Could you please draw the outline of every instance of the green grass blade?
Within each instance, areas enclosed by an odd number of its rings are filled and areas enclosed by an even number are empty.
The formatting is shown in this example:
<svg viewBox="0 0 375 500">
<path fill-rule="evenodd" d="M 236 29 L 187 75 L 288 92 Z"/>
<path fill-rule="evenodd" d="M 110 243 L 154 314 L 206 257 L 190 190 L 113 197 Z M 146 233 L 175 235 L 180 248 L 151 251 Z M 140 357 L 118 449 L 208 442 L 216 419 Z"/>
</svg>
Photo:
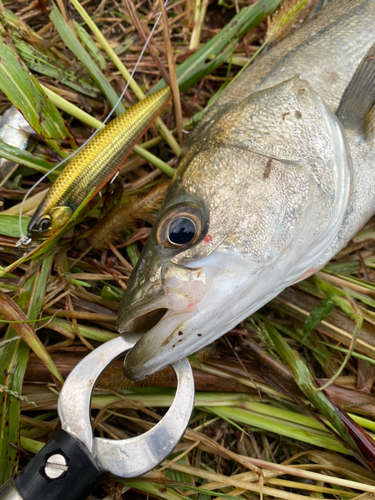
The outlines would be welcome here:
<svg viewBox="0 0 375 500">
<path fill-rule="evenodd" d="M 23 21 L 18 18 L 13 12 L 6 10 L 3 15 L 4 17 L 2 24 L 7 24 L 11 33 L 13 44 L 18 54 L 29 69 L 34 72 L 50 77 L 71 88 L 81 93 L 90 97 L 97 98 L 100 96 L 100 91 L 93 81 L 86 77 L 78 75 L 57 57 L 52 50 L 43 46 L 41 47 L 37 44 L 44 39 L 36 33 Z"/>
<path fill-rule="evenodd" d="M 117 334 L 102 329 L 90 327 L 90 326 L 79 324 L 77 327 L 79 331 L 80 335 L 87 339 L 100 342 L 106 342 L 113 339 L 113 338 L 117 337 Z M 59 328 L 63 329 L 72 334 L 73 339 L 76 331 L 75 330 L 70 322 L 61 318 L 54 318 L 52 322 L 48 321 L 45 326 L 46 328 L 59 330 Z"/>
<path fill-rule="evenodd" d="M 348 453 L 338 440 L 328 432 L 301 425 L 285 420 L 263 414 L 258 414 L 254 412 L 250 412 L 240 408 L 216 407 L 210 407 L 205 410 L 227 420 L 238 422 L 260 429 L 275 433 L 286 437 L 320 447 L 346 454 Z M 275 415 L 277 415 L 277 409 L 274 409 Z"/>
<path fill-rule="evenodd" d="M 0 485 L 4 482 L 16 472 L 19 456 L 19 452 L 8 443 L 19 444 L 19 430 L 20 400 L 10 393 L 3 391 L 1 401 L 0 424 Z M 21 394 L 22 382 L 28 357 L 29 349 L 26 343 L 19 339 L 18 341 L 7 344 L 0 351 L 0 384 L 6 386 L 8 390 L 18 394 Z M 19 300 L 19 305 L 26 305 L 30 295 L 30 289 L 34 281 L 34 277 L 25 284 L 25 289 L 21 294 Z M 13 328 L 9 328 L 5 337 L 7 340 L 17 335 Z"/>
<path fill-rule="evenodd" d="M 27 438 L 29 437 L 22 436 L 20 439 L 20 443 L 23 450 L 36 454 L 44 448 L 45 443 L 40 442 L 33 439 Z"/>
<path fill-rule="evenodd" d="M 47 173 L 54 167 L 53 163 L 37 158 L 29 152 L 25 150 L 20 149 L 0 141 L 0 157 L 4 158 L 10 161 L 12 161 L 20 165 L 31 168 L 36 171 L 43 173 Z M 60 172 L 58 171 L 53 171 L 50 175 L 58 176 Z"/>
<path fill-rule="evenodd" d="M 69 25 L 65 21 L 58 8 L 54 6 L 49 17 L 55 26 L 66 46 L 72 51 L 90 74 L 108 100 L 112 107 L 114 107 L 118 101 L 118 97 L 116 93 L 104 76 L 89 54 L 76 37 Z M 125 110 L 123 103 L 119 102 L 114 112 L 118 115 L 122 114 Z"/>
<path fill-rule="evenodd" d="M 63 383 L 63 380 L 50 356 L 31 325 L 27 322 L 27 318 L 13 300 L 4 293 L 0 291 L 0 316 L 2 319 L 11 321 L 14 326 L 12 327 L 17 333 L 28 345 L 55 377 Z M 42 305 L 39 300 L 35 299 L 33 305 L 36 310 L 39 303 L 39 310 Z M 45 262 L 49 261 L 52 257 L 48 257 Z"/>
<path fill-rule="evenodd" d="M 28 70 L 12 47 L 8 44 L 4 36 L 0 36 L 0 88 L 6 94 L 8 98 L 21 112 L 32 127 L 44 140 L 48 144 L 63 157 L 68 156 L 60 147 L 58 142 L 62 140 L 67 140 L 74 149 L 76 147 L 75 142 L 70 132 L 65 125 L 63 119 L 55 106 L 49 100 L 45 95 L 40 85 L 33 75 L 29 74 Z"/>
<path fill-rule="evenodd" d="M 71 0 L 71 2 L 96 37 L 101 46 L 106 52 L 122 75 L 126 82 L 128 82 L 131 89 L 135 94 L 139 100 L 144 99 L 145 95 L 135 80 L 131 75 L 118 56 L 112 48 L 104 36 L 80 3 L 78 0 Z M 155 126 L 177 156 L 179 156 L 181 152 L 181 148 L 167 127 L 163 122 L 159 116 L 155 121 Z"/>
<path fill-rule="evenodd" d="M 274 344 L 279 355 L 291 370 L 298 386 L 307 398 L 329 422 L 343 441 L 354 451 L 358 450 L 356 445 L 329 401 L 323 393 L 319 391 L 307 366 L 297 352 L 291 348 L 279 332 L 266 321 L 265 325 Z"/>
<path fill-rule="evenodd" d="M 106 63 L 104 58 L 100 52 L 99 48 L 96 45 L 87 32 L 81 25 L 74 21 L 74 26 L 78 36 L 82 43 L 86 48 L 97 65 L 99 66 L 100 70 L 104 70 L 106 67 Z"/>
<path fill-rule="evenodd" d="M 303 330 L 304 336 L 302 342 L 303 344 L 307 338 L 307 337 L 316 326 L 327 316 L 332 312 L 335 306 L 334 301 L 330 298 L 326 298 L 319 302 L 315 308 L 311 311 L 303 326 Z"/>
<path fill-rule="evenodd" d="M 134 145 L 133 151 L 140 156 L 151 163 L 156 167 L 158 168 L 164 173 L 170 177 L 173 177 L 175 170 L 166 163 L 158 158 L 154 155 L 145 149 L 140 146 L 136 145 L 135 147 Z"/>
<path fill-rule="evenodd" d="M 131 79 L 131 75 L 124 65 L 123 63 L 116 53 L 112 48 L 104 36 L 81 4 L 78 0 L 71 0 L 72 4 L 95 36 L 102 47 L 106 52 L 111 59 L 122 75 L 125 81 L 129 82 L 129 86 L 139 100 L 144 99 L 144 94 L 134 79 Z"/>
<path fill-rule="evenodd" d="M 187 497 L 169 488 L 162 484 L 152 483 L 148 481 L 144 481 L 143 482 L 141 478 L 137 480 L 125 480 L 123 483 L 139 491 L 141 491 L 153 497 L 160 498 L 167 500 L 190 500 L 190 497 Z"/>
<path fill-rule="evenodd" d="M 10 445 L 10 443 L 19 446 L 20 399 L 8 392 L 3 392 L 2 397 L 0 415 L 0 464 L 0 485 L 15 473 L 18 463 L 19 453 L 18 449 Z M 0 351 L 0 383 L 14 393 L 21 394 L 23 380 L 29 353 L 29 347 L 22 339 L 6 344 Z M 53 259 L 52 255 L 45 259 L 41 270 L 34 274 L 25 284 L 18 300 L 18 306 L 27 312 L 28 319 L 36 319 L 41 309 Z M 5 336 L 6 340 L 13 338 L 17 333 L 15 327 L 9 327 Z"/>
<path fill-rule="evenodd" d="M 54 92 L 48 88 L 42 85 L 44 91 L 54 105 L 65 112 L 84 123 L 90 127 L 98 129 L 105 125 L 100 121 L 75 105 Z"/>
<path fill-rule="evenodd" d="M 0 234 L 6 236 L 18 238 L 20 233 L 19 230 L 19 215 L 12 215 L 0 213 Z M 21 225 L 23 233 L 26 234 L 27 232 L 27 227 L 30 220 L 30 217 L 23 216 L 21 220 Z"/>
<path fill-rule="evenodd" d="M 231 52 L 233 47 L 243 35 L 258 25 L 269 15 L 273 13 L 280 3 L 280 0 L 267 0 L 257 2 L 256 4 L 242 9 L 221 31 L 202 47 L 177 67 L 177 77 L 180 89 L 183 92 L 212 72 L 226 61 Z M 163 79 L 152 89 L 152 93 L 166 85 Z"/>
</svg>

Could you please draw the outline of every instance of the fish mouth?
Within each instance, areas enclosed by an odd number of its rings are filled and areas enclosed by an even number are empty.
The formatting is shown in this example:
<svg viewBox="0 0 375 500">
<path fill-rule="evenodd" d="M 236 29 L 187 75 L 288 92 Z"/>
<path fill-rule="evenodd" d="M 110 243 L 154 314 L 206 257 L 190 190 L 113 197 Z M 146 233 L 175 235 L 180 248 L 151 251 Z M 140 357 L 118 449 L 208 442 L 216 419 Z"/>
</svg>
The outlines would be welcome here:
<svg viewBox="0 0 375 500">
<path fill-rule="evenodd" d="M 159 323 L 159 322 L 165 315 L 168 310 L 165 308 L 156 308 L 145 314 L 142 313 L 135 317 L 129 325 L 131 332 L 136 333 L 144 334 L 151 330 L 155 326 Z"/>
<path fill-rule="evenodd" d="M 154 322 L 164 312 L 160 319 L 148 330 L 128 353 L 124 363 L 124 375 L 131 380 L 140 380 L 186 356 L 198 350 L 218 337 L 218 330 L 222 335 L 230 328 L 222 313 L 226 309 L 224 305 L 227 298 L 226 293 L 230 294 L 239 288 L 244 278 L 244 262 L 226 255 L 212 255 L 193 264 L 200 267 L 188 268 L 169 264 L 164 281 L 164 293 L 144 302 L 130 303 L 126 310 L 126 318 L 122 315 L 121 334 L 132 333 L 137 330 L 144 319 L 144 315 L 152 314 Z M 176 271 L 185 275 L 186 279 L 181 282 L 176 278 Z M 170 306 L 165 309 L 166 304 Z M 232 322 L 233 317 L 229 315 Z"/>
<path fill-rule="evenodd" d="M 122 316 L 122 322 L 121 327 L 118 327 L 119 333 L 124 334 L 141 333 L 145 333 L 154 327 L 162 318 L 168 310 L 162 297 L 155 297 L 155 299 L 148 300 L 144 303 L 140 302 L 126 308 L 126 314 Z"/>
</svg>

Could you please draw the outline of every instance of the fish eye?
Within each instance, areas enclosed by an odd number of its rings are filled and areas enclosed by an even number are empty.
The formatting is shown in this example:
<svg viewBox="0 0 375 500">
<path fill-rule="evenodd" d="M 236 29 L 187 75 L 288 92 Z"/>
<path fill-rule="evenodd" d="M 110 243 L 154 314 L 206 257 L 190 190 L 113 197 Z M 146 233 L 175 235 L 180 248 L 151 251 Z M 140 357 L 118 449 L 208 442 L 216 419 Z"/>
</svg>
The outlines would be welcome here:
<svg viewBox="0 0 375 500">
<path fill-rule="evenodd" d="M 40 222 L 39 227 L 41 231 L 45 231 L 49 229 L 51 226 L 51 220 L 48 218 L 43 218 Z"/>
<path fill-rule="evenodd" d="M 168 231 L 168 238 L 170 242 L 175 245 L 186 245 L 192 241 L 196 233 L 196 227 L 194 221 L 189 218 L 185 217 L 181 217 L 172 221 L 169 226 Z"/>
<path fill-rule="evenodd" d="M 195 205 L 186 204 L 173 207 L 161 218 L 156 229 L 156 239 L 158 243 L 170 248 L 178 248 L 189 247 L 195 244 L 203 235 L 205 227 L 201 210 Z"/>
</svg>

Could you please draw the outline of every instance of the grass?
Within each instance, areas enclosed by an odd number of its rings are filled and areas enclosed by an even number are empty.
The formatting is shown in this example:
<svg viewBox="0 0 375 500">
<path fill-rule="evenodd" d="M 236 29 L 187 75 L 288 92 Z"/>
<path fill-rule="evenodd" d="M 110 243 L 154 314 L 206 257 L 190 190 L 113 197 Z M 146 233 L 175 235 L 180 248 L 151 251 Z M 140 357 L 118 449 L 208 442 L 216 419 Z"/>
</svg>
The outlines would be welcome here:
<svg viewBox="0 0 375 500">
<path fill-rule="evenodd" d="M 27 191 L 49 168 L 77 148 L 101 125 L 128 80 L 144 44 L 138 25 L 148 35 L 158 15 L 160 2 L 134 4 L 138 21 L 135 25 L 126 8 L 114 0 L 79 2 L 71 0 L 61 11 L 50 3 L 3 2 L 1 9 L 0 87 L 4 93 L 0 108 L 1 113 L 12 103 L 21 109 L 39 135 L 30 139 L 27 151 L 0 143 L 0 156 L 19 165 L 5 184 L 0 181 L 2 211 L 0 215 L 0 388 L 2 395 L 0 415 L 0 483 L 22 468 L 50 437 L 57 425 L 56 403 L 61 384 L 80 359 L 97 346 L 113 338 L 120 299 L 152 225 L 180 153 L 174 116 L 169 109 L 149 131 L 119 172 L 121 181 L 104 190 L 101 199 L 81 208 L 67 228 L 27 253 L 16 247 L 20 202 Z M 140 478 L 127 480 L 106 476 L 91 499 L 156 498 L 172 500 L 238 497 L 242 499 L 276 498 L 294 500 L 312 498 L 369 499 L 375 495 L 375 475 L 366 466 L 353 439 L 335 411 L 334 403 L 347 411 L 355 423 L 373 435 L 375 399 L 372 389 L 375 373 L 374 226 L 371 220 L 349 245 L 318 274 L 285 291 L 213 347 L 192 358 L 197 389 L 195 409 L 185 436 L 165 463 Z M 115 110 L 119 112 L 165 83 L 159 66 L 168 66 L 163 37 L 170 36 L 169 64 L 174 64 L 181 96 L 183 129 L 189 131 L 238 72 L 238 66 L 246 66 L 263 45 L 284 35 L 307 2 L 303 1 L 286 2 L 272 22 L 269 16 L 279 5 L 279 0 L 261 1 L 252 6 L 239 2 L 208 3 L 204 0 L 171 1 L 166 8 L 168 29 L 160 22 L 124 97 Z M 100 380 L 92 401 L 95 433 L 119 439 L 141 433 L 160 419 L 173 398 L 174 376 L 167 370 L 139 384 L 129 384 L 121 376 L 121 361 L 114 362 Z M 56 171 L 47 177 L 24 204 L 23 232 L 43 193 L 56 177 Z"/>
</svg>

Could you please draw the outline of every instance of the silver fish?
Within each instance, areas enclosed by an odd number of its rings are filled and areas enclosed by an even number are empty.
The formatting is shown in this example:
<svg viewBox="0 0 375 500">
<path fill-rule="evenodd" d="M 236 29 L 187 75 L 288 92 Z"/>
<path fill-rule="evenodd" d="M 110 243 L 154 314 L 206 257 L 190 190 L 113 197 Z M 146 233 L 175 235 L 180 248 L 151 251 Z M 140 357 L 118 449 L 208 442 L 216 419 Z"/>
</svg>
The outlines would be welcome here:
<svg viewBox="0 0 375 500">
<path fill-rule="evenodd" d="M 319 269 L 348 242 L 375 211 L 375 106 L 375 34 L 375 0 L 337 0 L 329 4 L 323 11 L 262 57 L 231 84 L 205 116 L 187 144 L 175 176 L 150 237 L 132 274 L 120 310 L 118 329 L 121 334 L 141 330 L 145 317 L 154 315 L 154 325 L 127 355 L 124 368 L 125 375 L 132 379 L 141 379 L 214 341 L 291 284 L 303 279 Z"/>
</svg>

